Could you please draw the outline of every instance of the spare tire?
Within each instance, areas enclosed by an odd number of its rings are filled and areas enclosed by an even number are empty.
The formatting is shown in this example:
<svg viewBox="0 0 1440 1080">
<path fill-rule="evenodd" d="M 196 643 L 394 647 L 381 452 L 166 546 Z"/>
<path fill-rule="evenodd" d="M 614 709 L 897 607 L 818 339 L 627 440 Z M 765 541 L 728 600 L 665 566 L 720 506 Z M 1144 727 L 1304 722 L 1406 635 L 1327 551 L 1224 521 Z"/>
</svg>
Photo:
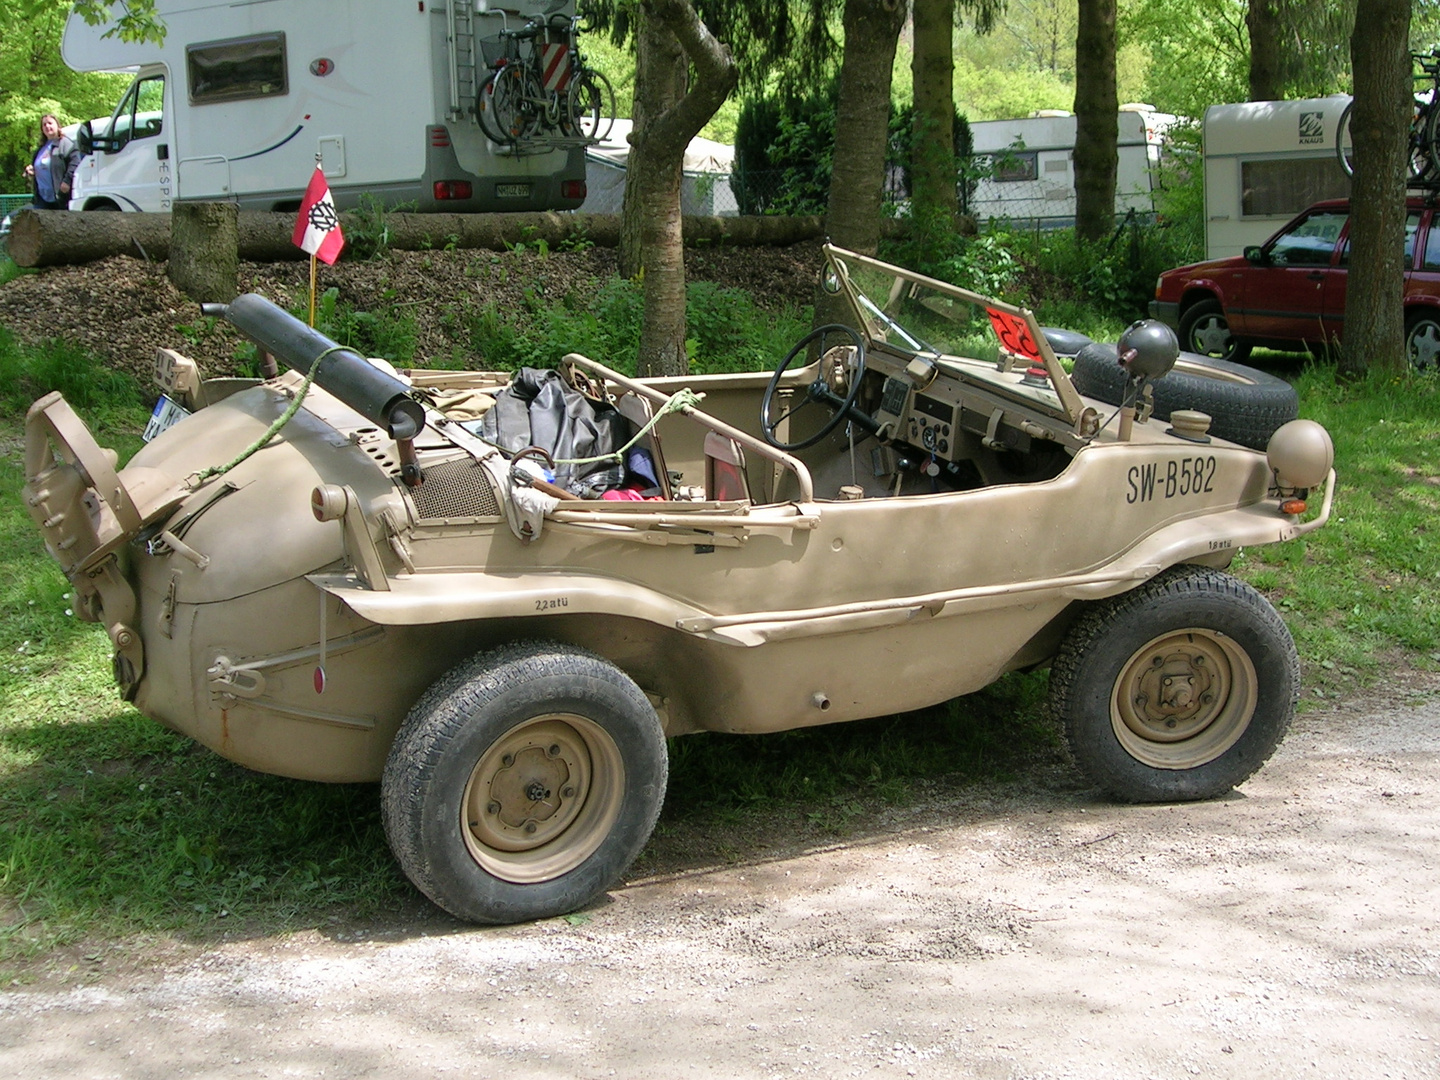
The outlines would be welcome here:
<svg viewBox="0 0 1440 1080">
<path fill-rule="evenodd" d="M 1041 332 L 1050 344 L 1052 349 L 1058 356 L 1067 357 L 1073 357 L 1085 346 L 1092 343 L 1093 339 L 1080 332 L 1066 329 L 1049 327 L 1041 327 Z"/>
<path fill-rule="evenodd" d="M 1203 412 L 1213 417 L 1210 431 L 1214 436 L 1262 451 L 1276 429 L 1298 416 L 1298 395 L 1294 387 L 1280 378 L 1248 366 L 1182 351 L 1175 367 L 1167 375 L 1152 382 L 1156 419 L 1167 420 L 1173 411 L 1187 409 Z M 1119 364 L 1115 344 L 1091 343 L 1076 354 L 1072 378 L 1075 388 L 1082 394 L 1113 405 L 1121 404 L 1128 376 Z"/>
</svg>

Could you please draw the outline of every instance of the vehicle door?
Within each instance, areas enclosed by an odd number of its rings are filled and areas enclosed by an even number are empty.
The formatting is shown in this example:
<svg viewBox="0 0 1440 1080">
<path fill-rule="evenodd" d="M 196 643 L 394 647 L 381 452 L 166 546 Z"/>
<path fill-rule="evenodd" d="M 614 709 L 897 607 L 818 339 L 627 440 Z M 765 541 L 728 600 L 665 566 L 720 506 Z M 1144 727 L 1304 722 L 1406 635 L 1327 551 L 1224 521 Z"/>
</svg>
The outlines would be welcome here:
<svg viewBox="0 0 1440 1080">
<path fill-rule="evenodd" d="M 1263 246 L 1260 263 L 1242 270 L 1243 285 L 1239 302 L 1229 304 L 1231 316 L 1238 316 L 1238 331 L 1251 338 L 1298 341 L 1315 340 L 1321 336 L 1321 316 L 1326 280 L 1335 270 L 1336 251 L 1348 217 L 1348 211 L 1341 209 L 1316 210 L 1292 223 Z"/>
<path fill-rule="evenodd" d="M 1324 342 L 1333 346 L 1342 337 L 1346 298 L 1351 239 L 1347 224 L 1335 267 L 1326 272 L 1323 290 L 1322 315 Z M 1412 210 L 1407 213 L 1402 266 L 1408 292 L 1415 262 L 1416 245 L 1422 214 L 1420 210 Z"/>
<path fill-rule="evenodd" d="M 171 208 L 172 191 L 168 141 L 164 133 L 164 73 L 138 77 L 123 98 L 102 138 L 97 140 L 95 190 L 92 194 L 108 196 L 124 210 L 158 212 L 168 212 Z"/>
</svg>

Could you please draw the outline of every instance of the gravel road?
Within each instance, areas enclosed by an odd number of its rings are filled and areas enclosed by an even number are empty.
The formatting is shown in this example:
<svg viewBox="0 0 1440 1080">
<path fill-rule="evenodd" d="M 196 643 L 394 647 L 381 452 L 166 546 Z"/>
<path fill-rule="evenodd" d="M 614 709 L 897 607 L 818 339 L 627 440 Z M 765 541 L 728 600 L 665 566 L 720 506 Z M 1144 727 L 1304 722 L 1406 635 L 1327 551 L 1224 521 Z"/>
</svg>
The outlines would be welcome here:
<svg viewBox="0 0 1440 1080">
<path fill-rule="evenodd" d="M 634 882 L 579 918 L 484 931 L 445 926 L 325 936 L 313 932 L 224 945 L 76 988 L 14 989 L 0 996 L 0 1075 L 14 1077 L 425 1077 L 437 1075 L 556 1077 L 944 1076 L 994 1078 L 1265 1077 L 1434 1078 L 1440 1070 L 1440 682 L 1430 676 L 1392 693 L 1306 714 L 1268 767 L 1231 798 L 1204 804 L 1120 808 L 1083 792 L 1001 788 L 906 809 L 890 828 L 823 850 Z"/>
</svg>

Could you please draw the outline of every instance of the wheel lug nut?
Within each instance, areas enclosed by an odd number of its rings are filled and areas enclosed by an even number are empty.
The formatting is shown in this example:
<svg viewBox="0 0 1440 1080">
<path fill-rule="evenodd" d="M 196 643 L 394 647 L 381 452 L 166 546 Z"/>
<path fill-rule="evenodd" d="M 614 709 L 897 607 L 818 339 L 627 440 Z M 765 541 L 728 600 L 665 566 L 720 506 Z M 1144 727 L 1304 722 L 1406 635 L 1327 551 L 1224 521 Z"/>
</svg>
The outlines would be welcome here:
<svg viewBox="0 0 1440 1080">
<path fill-rule="evenodd" d="M 1175 728 L 1177 723 L 1175 719 L 1171 718 L 1166 721 L 1166 726 L 1171 729 Z"/>
<path fill-rule="evenodd" d="M 574 786 L 566 786 L 561 793 L 563 798 L 572 798 L 576 795 L 576 790 Z"/>
<path fill-rule="evenodd" d="M 502 756 L 502 765 L 508 768 L 514 764 L 514 754 L 508 753 Z"/>
<path fill-rule="evenodd" d="M 486 812 L 493 816 L 498 814 L 501 808 L 499 803 L 495 801 L 490 801 L 486 807 Z"/>
<path fill-rule="evenodd" d="M 536 823 L 532 821 L 527 823 L 524 828 L 524 831 L 528 834 L 534 834 L 537 830 L 538 827 Z"/>
<path fill-rule="evenodd" d="M 561 747 L 557 744 L 553 744 L 549 746 L 547 753 L 551 757 L 558 757 L 561 752 Z"/>
</svg>

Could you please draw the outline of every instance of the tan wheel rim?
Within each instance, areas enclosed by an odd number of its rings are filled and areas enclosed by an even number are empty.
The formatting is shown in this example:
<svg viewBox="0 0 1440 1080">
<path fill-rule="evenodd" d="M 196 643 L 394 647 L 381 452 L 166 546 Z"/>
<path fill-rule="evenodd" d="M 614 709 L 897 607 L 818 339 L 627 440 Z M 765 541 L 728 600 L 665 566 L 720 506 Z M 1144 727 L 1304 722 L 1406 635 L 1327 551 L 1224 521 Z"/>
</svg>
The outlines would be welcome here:
<svg viewBox="0 0 1440 1080">
<path fill-rule="evenodd" d="M 1117 679 L 1111 698 L 1112 726 L 1123 748 L 1138 761 L 1154 768 L 1179 770 L 1193 768 L 1215 760 L 1237 742 L 1248 727 L 1257 704 L 1258 680 L 1251 658 L 1230 638 L 1214 630 L 1191 628 L 1159 636 L 1134 653 Z"/>
<path fill-rule="evenodd" d="M 595 852 L 618 820 L 624 787 L 624 766 L 613 738 L 592 720 L 573 714 L 548 714 L 523 722 L 503 735 L 481 756 L 470 776 L 462 802 L 461 830 L 470 853 L 486 871 L 503 880 L 523 884 L 551 880 L 574 869 Z"/>
</svg>

